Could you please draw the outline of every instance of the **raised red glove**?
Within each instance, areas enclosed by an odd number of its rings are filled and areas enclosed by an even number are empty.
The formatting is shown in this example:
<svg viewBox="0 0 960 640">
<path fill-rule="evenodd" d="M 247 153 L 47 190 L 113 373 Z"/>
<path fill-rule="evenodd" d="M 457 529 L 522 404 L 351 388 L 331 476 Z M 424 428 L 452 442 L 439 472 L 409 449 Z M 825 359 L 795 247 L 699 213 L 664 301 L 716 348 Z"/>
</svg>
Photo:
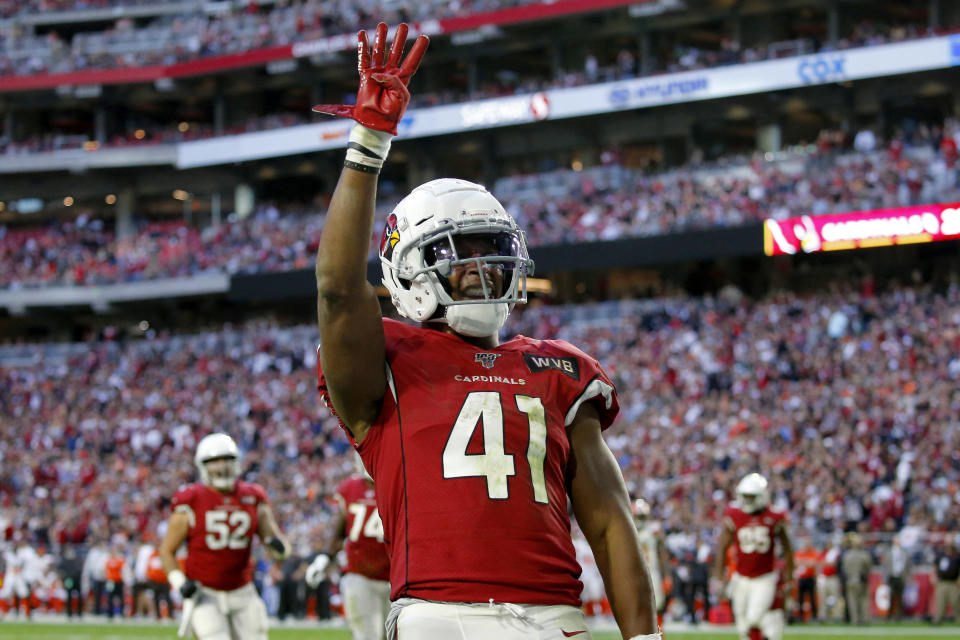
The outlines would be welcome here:
<svg viewBox="0 0 960 640">
<path fill-rule="evenodd" d="M 371 129 L 396 135 L 398 124 L 402 118 L 410 98 L 407 86 L 410 79 L 417 70 L 429 43 L 429 38 L 423 34 L 418 37 L 401 66 L 400 62 L 409 27 L 403 22 L 398 26 L 388 57 L 385 57 L 385 43 L 388 29 L 386 23 L 380 23 L 377 28 L 371 57 L 366 31 L 358 32 L 358 63 L 360 82 L 355 105 L 343 105 L 321 104 L 313 107 L 313 111 L 350 118 Z"/>
</svg>

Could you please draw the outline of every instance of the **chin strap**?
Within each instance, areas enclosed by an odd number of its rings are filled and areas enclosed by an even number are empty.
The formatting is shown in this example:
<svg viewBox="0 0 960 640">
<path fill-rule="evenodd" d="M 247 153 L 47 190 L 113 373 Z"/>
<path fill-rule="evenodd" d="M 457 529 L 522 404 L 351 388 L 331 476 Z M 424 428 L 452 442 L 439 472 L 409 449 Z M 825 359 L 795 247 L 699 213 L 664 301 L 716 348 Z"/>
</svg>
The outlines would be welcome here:
<svg viewBox="0 0 960 640">
<path fill-rule="evenodd" d="M 505 322 L 510 310 L 506 303 L 477 303 L 475 304 L 451 305 L 447 307 L 444 316 L 446 322 L 455 332 L 472 337 L 486 337 L 496 334 Z"/>
</svg>

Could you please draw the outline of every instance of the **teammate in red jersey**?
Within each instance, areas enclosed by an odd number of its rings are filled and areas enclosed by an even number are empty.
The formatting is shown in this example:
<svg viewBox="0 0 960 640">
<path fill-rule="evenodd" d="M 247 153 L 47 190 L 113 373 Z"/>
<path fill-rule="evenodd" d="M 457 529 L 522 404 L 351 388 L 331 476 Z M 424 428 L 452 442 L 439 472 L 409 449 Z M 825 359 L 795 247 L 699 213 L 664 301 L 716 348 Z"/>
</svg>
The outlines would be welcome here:
<svg viewBox="0 0 960 640">
<path fill-rule="evenodd" d="M 389 217 L 379 248 L 384 282 L 399 312 L 422 327 L 382 319 L 375 290 L 366 280 L 367 247 L 372 231 L 378 174 L 410 97 L 406 86 L 428 46 L 421 35 L 401 64 L 407 26 L 398 26 L 391 51 L 386 50 L 387 26 L 380 24 L 370 53 L 365 32 L 359 34 L 360 87 L 355 106 L 319 105 L 315 110 L 354 118 L 345 164 L 328 211 L 317 259 L 318 309 L 321 337 L 319 387 L 352 438 L 376 485 L 377 503 L 391 560 L 392 603 L 387 636 L 413 640 L 468 637 L 506 640 L 553 636 L 589 638 L 579 598 L 581 587 L 567 509 L 568 495 L 576 518 L 594 552 L 621 634 L 626 638 L 658 637 L 651 581 L 641 553 L 621 472 L 600 433 L 614 420 L 619 408 L 614 386 L 596 361 L 568 343 L 520 337 L 499 345 L 498 333 L 514 303 L 525 301 L 526 277 L 532 267 L 522 231 L 500 203 L 480 185 L 453 179 L 434 180 L 410 192 Z"/>
<path fill-rule="evenodd" d="M 335 493 L 340 509 L 336 532 L 326 554 L 318 555 L 308 568 L 306 578 L 308 585 L 314 588 L 320 583 L 331 558 L 335 557 L 342 545 L 347 562 L 340 582 L 340 590 L 343 598 L 344 612 L 354 640 L 382 640 L 385 636 L 385 623 L 389 606 L 390 586 L 389 581 L 390 561 L 383 539 L 383 526 L 376 505 L 373 480 L 365 473 L 352 476 L 340 483 Z"/>
<path fill-rule="evenodd" d="M 192 631 L 198 640 L 267 640 L 267 611 L 252 582 L 251 546 L 254 532 L 259 536 L 274 559 L 281 560 L 289 554 L 290 545 L 279 529 L 263 487 L 239 480 L 239 450 L 232 438 L 222 432 L 205 436 L 198 445 L 194 461 L 202 481 L 179 488 L 172 500 L 173 511 L 159 552 L 170 586 L 184 597 L 184 619 L 181 624 L 181 632 Z M 184 541 L 187 545 L 185 572 L 181 570 L 174 554 Z"/>
<path fill-rule="evenodd" d="M 794 560 L 791 542 L 786 527 L 786 513 L 769 506 L 769 493 L 766 479 L 756 473 L 751 473 L 740 481 L 736 488 L 737 500 L 726 509 L 715 562 L 715 577 L 722 582 L 724 578 L 724 564 L 731 543 L 736 549 L 736 567 L 726 591 L 730 593 L 736 626 L 742 640 L 760 640 L 764 637 L 763 628 L 764 616 L 772 609 L 778 584 L 778 573 L 775 568 L 776 555 L 775 542 L 779 540 L 785 567 L 781 582 L 785 593 L 790 593 L 794 572 Z"/>
</svg>

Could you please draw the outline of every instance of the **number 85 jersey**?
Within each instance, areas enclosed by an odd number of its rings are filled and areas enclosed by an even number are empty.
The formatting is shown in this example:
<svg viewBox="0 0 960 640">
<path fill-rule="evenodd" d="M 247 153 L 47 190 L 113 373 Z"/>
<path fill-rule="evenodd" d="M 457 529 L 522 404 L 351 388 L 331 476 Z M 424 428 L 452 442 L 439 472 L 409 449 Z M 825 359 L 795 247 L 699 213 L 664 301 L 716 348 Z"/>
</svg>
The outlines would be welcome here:
<svg viewBox="0 0 960 640">
<path fill-rule="evenodd" d="M 391 598 L 410 597 L 449 602 L 499 602 L 579 605 L 582 586 L 571 536 L 566 491 L 574 471 L 567 431 L 583 402 L 594 403 L 603 429 L 610 425 L 619 409 L 613 384 L 596 361 L 566 342 L 535 340 L 521 336 L 492 349 L 481 349 L 449 333 L 384 320 L 388 385 L 380 413 L 358 450 L 375 483 L 376 498 L 391 562 Z M 323 374 L 318 371 L 320 390 L 328 402 Z"/>
<path fill-rule="evenodd" d="M 737 555 L 736 562 L 736 573 L 746 577 L 756 577 L 773 572 L 775 568 L 775 541 L 778 534 L 786 525 L 786 512 L 769 506 L 755 513 L 749 513 L 743 510 L 738 503 L 734 502 L 727 506 L 724 518 L 724 526 L 732 532 Z"/>
<path fill-rule="evenodd" d="M 172 499 L 172 511 L 186 513 L 189 521 L 187 540 L 188 554 L 186 560 L 185 573 L 187 577 L 213 589 L 229 591 L 239 588 L 252 580 L 251 547 L 253 534 L 258 530 L 258 508 L 261 503 L 269 503 L 265 491 L 260 485 L 237 480 L 233 493 L 222 493 L 202 483 L 194 483 L 180 488 Z"/>
</svg>

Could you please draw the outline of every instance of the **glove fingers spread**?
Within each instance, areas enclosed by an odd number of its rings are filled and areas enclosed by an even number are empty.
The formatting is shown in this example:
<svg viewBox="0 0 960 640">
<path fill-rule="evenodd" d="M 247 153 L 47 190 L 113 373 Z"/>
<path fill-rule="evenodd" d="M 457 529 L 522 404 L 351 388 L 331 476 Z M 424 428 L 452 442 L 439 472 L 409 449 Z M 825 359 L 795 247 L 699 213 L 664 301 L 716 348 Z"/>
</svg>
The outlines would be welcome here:
<svg viewBox="0 0 960 640">
<path fill-rule="evenodd" d="M 387 68 L 395 68 L 399 67 L 400 60 L 406 40 L 408 32 L 408 27 L 406 23 L 401 23 L 397 28 L 395 33 L 393 42 L 390 50 L 388 59 L 386 64 Z"/>
<path fill-rule="evenodd" d="M 312 111 L 337 116 L 348 117 L 353 118 L 354 112 L 354 107 L 350 105 L 324 104 L 319 104 L 312 107 Z"/>
<path fill-rule="evenodd" d="M 371 65 L 370 51 L 369 44 L 366 32 L 362 30 L 358 32 L 358 70 L 361 77 L 362 78 L 365 72 L 370 69 Z"/>
<path fill-rule="evenodd" d="M 400 70 L 400 78 L 406 85 L 409 81 L 410 77 L 415 74 L 426 51 L 429 44 L 429 38 L 425 35 L 420 35 L 417 39 L 407 55 Z"/>
<path fill-rule="evenodd" d="M 384 66 L 385 56 L 387 31 L 388 29 L 386 24 L 382 22 L 377 25 L 373 48 L 373 58 L 372 62 L 375 69 Z"/>
</svg>

